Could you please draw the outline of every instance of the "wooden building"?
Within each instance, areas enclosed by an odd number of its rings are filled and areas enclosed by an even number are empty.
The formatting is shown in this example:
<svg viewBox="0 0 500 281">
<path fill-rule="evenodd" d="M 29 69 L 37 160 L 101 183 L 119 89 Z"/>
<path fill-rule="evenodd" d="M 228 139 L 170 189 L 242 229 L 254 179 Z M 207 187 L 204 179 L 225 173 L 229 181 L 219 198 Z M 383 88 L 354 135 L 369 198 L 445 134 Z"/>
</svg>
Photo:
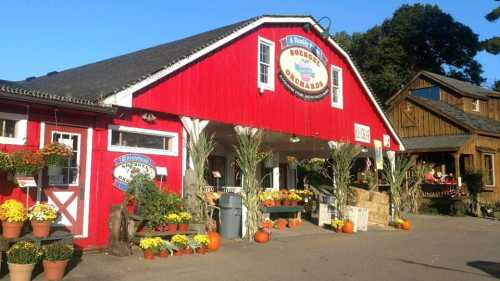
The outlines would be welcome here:
<svg viewBox="0 0 500 281">
<path fill-rule="evenodd" d="M 452 173 L 459 183 L 462 175 L 467 171 L 482 169 L 485 173 L 485 184 L 482 199 L 489 201 L 500 201 L 500 158 L 497 154 L 500 150 L 500 93 L 468 83 L 426 71 L 422 71 L 407 83 L 401 90 L 388 100 L 386 112 L 404 143 L 407 152 L 436 165 L 435 169 L 447 174 Z"/>
</svg>

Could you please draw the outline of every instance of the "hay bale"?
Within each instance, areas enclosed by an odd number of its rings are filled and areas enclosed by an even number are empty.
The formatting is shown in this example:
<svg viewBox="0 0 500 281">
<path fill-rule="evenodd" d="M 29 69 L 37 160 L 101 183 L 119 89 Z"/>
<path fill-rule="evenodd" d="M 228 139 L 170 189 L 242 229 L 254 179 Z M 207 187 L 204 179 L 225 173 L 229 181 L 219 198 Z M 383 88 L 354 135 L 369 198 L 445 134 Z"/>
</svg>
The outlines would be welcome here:
<svg viewBox="0 0 500 281">
<path fill-rule="evenodd" d="M 370 192 L 361 188 L 351 187 L 350 190 L 349 197 L 349 201 L 355 204 L 359 202 L 365 201 L 369 201 L 370 199 Z"/>
<path fill-rule="evenodd" d="M 382 204 L 389 204 L 389 195 L 384 193 L 372 191 L 370 193 L 370 201 Z"/>
</svg>

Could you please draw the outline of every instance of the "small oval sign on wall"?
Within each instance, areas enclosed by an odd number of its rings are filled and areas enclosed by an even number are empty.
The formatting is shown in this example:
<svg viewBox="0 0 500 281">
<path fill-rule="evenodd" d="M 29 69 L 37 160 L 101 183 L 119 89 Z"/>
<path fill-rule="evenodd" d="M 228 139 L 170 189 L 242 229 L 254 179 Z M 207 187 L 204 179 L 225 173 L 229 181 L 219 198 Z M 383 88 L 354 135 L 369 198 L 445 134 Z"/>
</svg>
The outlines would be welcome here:
<svg viewBox="0 0 500 281">
<path fill-rule="evenodd" d="M 128 191 L 128 185 L 134 176 L 141 174 L 146 175 L 152 180 L 156 178 L 156 173 L 155 168 L 151 159 L 143 155 L 135 154 L 127 154 L 119 157 L 114 160 L 114 168 L 113 173 L 114 181 L 114 185 L 118 188 L 123 191 Z"/>
<path fill-rule="evenodd" d="M 292 93 L 305 100 L 320 100 L 328 94 L 328 73 L 326 57 L 316 44 L 309 40 L 301 36 L 295 35 L 290 35 L 280 40 L 282 49 L 279 60 L 280 71 L 279 75 L 280 79 L 283 83 Z"/>
</svg>

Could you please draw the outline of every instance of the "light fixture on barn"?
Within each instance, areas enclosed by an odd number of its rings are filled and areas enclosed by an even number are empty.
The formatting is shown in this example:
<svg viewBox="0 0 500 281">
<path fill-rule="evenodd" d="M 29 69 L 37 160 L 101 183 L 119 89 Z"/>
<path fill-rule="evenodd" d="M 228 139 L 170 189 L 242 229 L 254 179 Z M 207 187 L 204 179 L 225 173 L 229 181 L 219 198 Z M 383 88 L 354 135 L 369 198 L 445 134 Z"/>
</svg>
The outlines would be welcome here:
<svg viewBox="0 0 500 281">
<path fill-rule="evenodd" d="M 298 137 L 294 134 L 293 133 L 292 137 L 290 137 L 289 141 L 292 143 L 296 143 L 300 142 L 300 138 Z"/>
<path fill-rule="evenodd" d="M 155 115 L 152 113 L 147 112 L 147 113 L 142 114 L 142 116 L 141 116 L 143 120 L 149 123 L 151 123 L 155 121 L 157 119 Z"/>
<path fill-rule="evenodd" d="M 330 18 L 326 16 L 323 16 L 318 20 L 313 23 L 313 25 L 321 27 L 323 30 L 320 34 L 323 39 L 327 39 L 330 35 L 330 30 L 331 24 L 332 22 Z M 310 23 L 306 23 L 303 25 L 303 29 L 305 32 L 309 32 L 311 28 L 311 24 Z M 321 21 L 324 21 L 322 20 L 327 20 L 328 22 L 328 24 L 326 28 L 321 25 Z"/>
</svg>

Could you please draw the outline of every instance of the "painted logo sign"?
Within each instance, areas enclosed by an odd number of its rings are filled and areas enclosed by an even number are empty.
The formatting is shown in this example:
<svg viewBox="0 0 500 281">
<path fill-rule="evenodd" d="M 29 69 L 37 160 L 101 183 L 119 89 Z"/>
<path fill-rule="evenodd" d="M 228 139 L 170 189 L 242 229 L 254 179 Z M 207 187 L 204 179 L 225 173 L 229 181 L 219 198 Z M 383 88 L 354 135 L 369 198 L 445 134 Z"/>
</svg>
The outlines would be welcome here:
<svg viewBox="0 0 500 281">
<path fill-rule="evenodd" d="M 114 182 L 114 186 L 123 191 L 127 191 L 129 183 L 135 175 L 139 174 L 143 174 L 148 176 L 152 179 L 156 178 L 156 173 L 155 168 L 151 159 L 143 155 L 133 154 L 127 154 L 119 157 L 114 160 L 114 168 L 113 172 Z"/>
<path fill-rule="evenodd" d="M 279 62 L 280 70 L 279 76 L 284 85 L 293 93 L 304 100 L 320 100 L 328 94 L 328 81 L 327 58 L 319 47 L 314 43 L 308 39 L 298 35 L 290 35 L 281 39 L 281 50 Z"/>
</svg>

